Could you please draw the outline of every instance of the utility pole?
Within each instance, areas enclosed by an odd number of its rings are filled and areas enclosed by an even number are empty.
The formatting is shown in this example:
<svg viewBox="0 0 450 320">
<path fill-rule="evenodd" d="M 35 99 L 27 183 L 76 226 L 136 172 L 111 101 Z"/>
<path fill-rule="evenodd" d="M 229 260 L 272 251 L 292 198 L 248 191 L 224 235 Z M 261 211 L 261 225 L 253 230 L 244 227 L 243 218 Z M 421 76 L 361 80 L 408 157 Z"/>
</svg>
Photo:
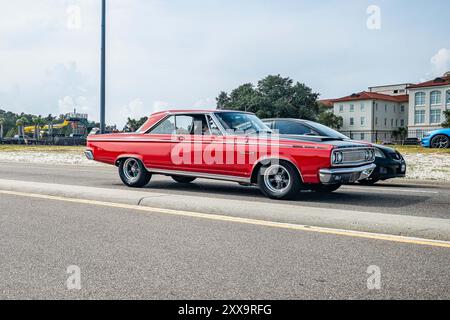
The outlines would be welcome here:
<svg viewBox="0 0 450 320">
<path fill-rule="evenodd" d="M 100 134 L 104 134 L 106 130 L 105 117 L 105 106 L 106 102 L 105 97 L 105 91 L 106 83 L 105 85 L 106 63 L 106 0 L 102 0 L 102 11 L 101 34 L 101 72 L 100 95 Z"/>
</svg>

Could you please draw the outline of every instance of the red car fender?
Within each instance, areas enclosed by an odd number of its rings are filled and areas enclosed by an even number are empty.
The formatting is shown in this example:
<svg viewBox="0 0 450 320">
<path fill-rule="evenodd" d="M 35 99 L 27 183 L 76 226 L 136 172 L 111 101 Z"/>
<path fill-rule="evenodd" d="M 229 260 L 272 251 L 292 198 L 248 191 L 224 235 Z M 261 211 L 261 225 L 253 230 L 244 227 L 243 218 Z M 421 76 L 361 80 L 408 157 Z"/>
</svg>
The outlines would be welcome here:
<svg viewBox="0 0 450 320">
<path fill-rule="evenodd" d="M 251 175 L 251 177 L 254 177 L 255 171 L 260 164 L 264 161 L 268 160 L 272 160 L 276 159 L 277 160 L 281 160 L 286 161 L 294 165 L 297 170 L 299 174 L 301 179 L 303 180 L 303 178 L 301 170 L 294 158 L 283 156 L 280 155 L 276 157 L 272 156 L 265 155 L 261 157 L 255 162 L 255 163 L 252 168 Z"/>
<path fill-rule="evenodd" d="M 118 166 L 120 161 L 120 160 L 130 158 L 134 158 L 140 160 L 144 165 L 144 161 L 142 156 L 137 154 L 121 154 L 116 158 L 115 162 L 114 162 L 116 166 Z"/>
</svg>

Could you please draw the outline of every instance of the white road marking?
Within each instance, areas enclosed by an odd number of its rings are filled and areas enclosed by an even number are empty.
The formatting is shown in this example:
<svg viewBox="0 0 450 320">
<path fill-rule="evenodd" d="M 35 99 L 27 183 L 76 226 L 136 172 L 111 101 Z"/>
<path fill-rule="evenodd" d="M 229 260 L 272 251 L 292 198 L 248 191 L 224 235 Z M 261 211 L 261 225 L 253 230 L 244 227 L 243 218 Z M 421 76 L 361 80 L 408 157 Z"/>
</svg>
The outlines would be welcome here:
<svg viewBox="0 0 450 320">
<path fill-rule="evenodd" d="M 349 186 L 343 186 L 345 187 L 341 190 L 353 190 L 363 192 L 371 191 L 378 192 L 388 191 L 391 192 L 414 193 L 424 193 L 433 194 L 437 194 L 441 193 L 437 191 L 421 190 L 413 189 L 415 188 L 408 189 L 402 188 L 404 189 L 398 188 L 387 188 L 376 186 L 378 187 L 359 187 L 353 186 L 355 187 Z"/>
<path fill-rule="evenodd" d="M 99 206 L 123 209 L 139 211 L 148 214 L 153 213 L 204 219 L 209 220 L 238 223 L 276 228 L 310 232 L 368 239 L 410 244 L 438 247 L 446 248 L 450 248 L 450 241 L 442 241 L 425 239 L 384 234 L 363 232 L 349 230 L 328 228 L 276 222 L 220 215 L 185 211 L 123 204 L 83 199 L 78 199 L 65 197 L 44 195 L 38 194 L 0 190 L 0 194 L 23 197 L 48 200 Z"/>
</svg>

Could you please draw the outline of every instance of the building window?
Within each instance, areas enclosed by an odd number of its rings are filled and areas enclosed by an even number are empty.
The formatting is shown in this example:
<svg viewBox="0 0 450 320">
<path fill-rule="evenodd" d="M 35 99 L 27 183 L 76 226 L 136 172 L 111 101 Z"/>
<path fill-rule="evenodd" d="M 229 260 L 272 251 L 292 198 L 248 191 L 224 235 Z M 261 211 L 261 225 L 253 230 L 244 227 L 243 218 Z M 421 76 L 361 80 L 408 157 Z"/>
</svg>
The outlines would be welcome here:
<svg viewBox="0 0 450 320">
<path fill-rule="evenodd" d="M 350 126 L 354 126 L 354 118 L 350 118 Z"/>
<path fill-rule="evenodd" d="M 394 119 L 391 119 L 391 127 L 395 126 L 394 125 Z"/>
<path fill-rule="evenodd" d="M 440 105 L 442 102 L 441 96 L 441 92 L 439 91 L 432 91 L 430 95 L 430 104 L 433 105 Z"/>
<path fill-rule="evenodd" d="M 360 140 L 364 140 L 365 138 L 365 134 L 363 133 L 361 133 L 360 138 Z"/>
<path fill-rule="evenodd" d="M 415 106 L 424 106 L 425 104 L 425 93 L 423 92 L 419 92 L 415 94 Z"/>
<path fill-rule="evenodd" d="M 398 127 L 398 119 L 396 119 L 395 124 L 396 122 L 396 127 Z"/>
<path fill-rule="evenodd" d="M 387 112 L 387 104 L 385 104 L 385 112 Z"/>
<path fill-rule="evenodd" d="M 361 117 L 361 126 L 364 126 L 365 124 L 365 117 Z"/>
<path fill-rule="evenodd" d="M 353 104 L 351 104 L 350 107 L 350 112 L 354 112 L 355 110 L 355 108 Z"/>
<path fill-rule="evenodd" d="M 432 124 L 441 123 L 441 110 L 439 109 L 432 109 L 430 112 L 430 123 Z"/>
<path fill-rule="evenodd" d="M 425 122 L 425 110 L 416 110 L 415 113 L 415 124 L 424 124 Z"/>
<path fill-rule="evenodd" d="M 385 118 L 384 121 L 384 125 L 386 128 L 387 124 L 387 118 Z"/>
<path fill-rule="evenodd" d="M 375 120 L 375 124 L 378 125 L 378 118 L 376 116 Z"/>
<path fill-rule="evenodd" d="M 446 95 L 446 104 L 450 104 L 450 90 L 447 90 Z"/>
<path fill-rule="evenodd" d="M 344 107 L 345 106 L 341 105 L 339 107 L 339 112 L 343 112 L 344 111 Z"/>
<path fill-rule="evenodd" d="M 376 107 L 376 111 L 378 111 L 378 103 L 376 103 L 375 106 Z"/>
<path fill-rule="evenodd" d="M 361 111 L 364 112 L 365 110 L 365 104 L 363 103 L 361 103 Z"/>
<path fill-rule="evenodd" d="M 350 133 L 350 139 L 354 139 L 354 134 L 352 133 Z"/>
<path fill-rule="evenodd" d="M 401 111 L 402 113 L 405 112 L 405 106 L 403 105 L 401 105 Z"/>
<path fill-rule="evenodd" d="M 401 127 L 404 127 L 405 125 L 405 120 L 401 119 L 400 124 L 401 122 Z"/>
</svg>

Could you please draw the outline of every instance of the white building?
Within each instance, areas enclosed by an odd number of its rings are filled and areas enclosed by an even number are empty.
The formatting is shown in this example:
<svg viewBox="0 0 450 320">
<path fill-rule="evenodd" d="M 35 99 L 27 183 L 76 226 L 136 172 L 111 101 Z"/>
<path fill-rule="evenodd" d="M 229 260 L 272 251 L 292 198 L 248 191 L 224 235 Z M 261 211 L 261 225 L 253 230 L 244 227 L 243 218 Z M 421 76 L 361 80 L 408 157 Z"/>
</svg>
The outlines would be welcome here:
<svg viewBox="0 0 450 320">
<path fill-rule="evenodd" d="M 403 84 L 387 85 L 379 86 L 369 87 L 369 92 L 385 94 L 393 96 L 396 96 L 408 94 L 408 87 L 409 87 L 414 84 L 409 83 L 405 83 Z"/>
<path fill-rule="evenodd" d="M 410 133 L 410 136 L 421 138 L 424 132 L 441 128 L 441 124 L 445 121 L 443 114 L 444 111 L 450 109 L 450 72 L 448 72 L 443 76 L 430 81 L 408 86 L 409 94 L 409 116 L 408 120 Z"/>
<path fill-rule="evenodd" d="M 366 91 L 337 99 L 333 99 L 333 106 L 334 114 L 343 118 L 343 127 L 340 131 L 354 139 L 370 142 L 385 141 L 392 141 L 393 138 L 392 133 L 400 128 L 407 126 L 408 116 L 408 104 L 409 96 L 406 94 L 397 94 L 404 89 L 406 93 L 407 84 L 402 85 L 377 87 L 371 88 L 373 90 L 380 90 L 387 92 L 399 90 L 395 95 L 384 94 L 376 92 L 368 92 Z"/>
</svg>

